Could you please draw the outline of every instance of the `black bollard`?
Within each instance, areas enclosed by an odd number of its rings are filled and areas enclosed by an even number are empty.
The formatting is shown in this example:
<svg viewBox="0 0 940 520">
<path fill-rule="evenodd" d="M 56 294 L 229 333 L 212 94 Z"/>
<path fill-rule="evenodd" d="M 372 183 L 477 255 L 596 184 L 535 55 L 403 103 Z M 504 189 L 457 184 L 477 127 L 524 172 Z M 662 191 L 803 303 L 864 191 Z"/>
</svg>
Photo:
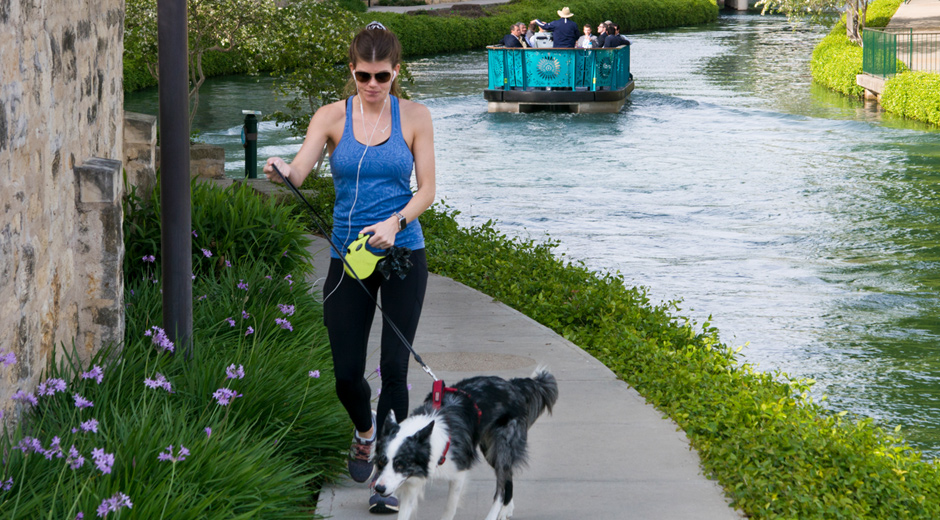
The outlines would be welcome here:
<svg viewBox="0 0 940 520">
<path fill-rule="evenodd" d="M 245 158 L 246 178 L 253 179 L 257 178 L 257 149 L 258 121 L 257 116 L 261 115 L 261 111 L 241 110 L 245 114 L 244 123 L 242 131 L 242 140 L 245 151 Z"/>
</svg>

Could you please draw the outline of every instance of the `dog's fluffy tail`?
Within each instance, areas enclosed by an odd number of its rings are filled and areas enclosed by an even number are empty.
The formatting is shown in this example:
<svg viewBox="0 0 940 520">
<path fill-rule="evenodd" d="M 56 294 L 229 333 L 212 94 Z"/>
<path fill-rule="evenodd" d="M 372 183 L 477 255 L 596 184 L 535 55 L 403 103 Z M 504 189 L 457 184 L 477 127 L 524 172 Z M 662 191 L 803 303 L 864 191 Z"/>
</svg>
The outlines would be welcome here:
<svg viewBox="0 0 940 520">
<path fill-rule="evenodd" d="M 511 382 L 519 388 L 526 395 L 527 409 L 527 422 L 530 427 L 546 409 L 550 415 L 558 397 L 558 387 L 556 378 L 543 367 L 538 367 L 530 378 L 515 378 Z"/>
</svg>

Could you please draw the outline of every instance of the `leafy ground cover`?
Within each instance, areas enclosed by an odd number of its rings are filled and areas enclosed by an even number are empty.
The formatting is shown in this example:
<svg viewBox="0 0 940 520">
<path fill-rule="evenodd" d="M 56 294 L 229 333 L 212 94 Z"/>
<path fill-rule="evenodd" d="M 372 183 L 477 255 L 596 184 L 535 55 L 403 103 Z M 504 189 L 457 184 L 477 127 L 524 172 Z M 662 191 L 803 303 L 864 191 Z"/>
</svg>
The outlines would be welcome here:
<svg viewBox="0 0 940 520">
<path fill-rule="evenodd" d="M 24 420 L 0 439 L 5 464 L 0 467 L 0 510 L 7 519 L 107 517 L 156 519 L 311 518 L 318 484 L 337 475 L 344 467 L 344 451 L 348 446 L 348 421 L 334 394 L 330 356 L 318 299 L 304 278 L 309 258 L 303 247 L 309 242 L 291 208 L 262 202 L 247 189 L 194 186 L 193 359 L 186 359 L 160 328 L 162 320 L 159 247 L 159 204 L 146 204 L 134 195 L 128 199 L 125 235 L 130 268 L 125 271 L 126 335 L 122 349 L 114 345 L 83 362 L 72 347 L 62 347 L 58 362 L 49 366 L 36 393 L 17 394 Z"/>
<path fill-rule="evenodd" d="M 597 273 L 554 253 L 555 243 L 511 238 L 500 232 L 493 221 L 471 228 L 460 227 L 454 218 L 459 214 L 442 203 L 422 215 L 430 269 L 481 291 L 535 319 L 592 354 L 683 428 L 701 457 L 704 471 L 720 482 L 735 506 L 751 517 L 765 519 L 855 519 L 940 519 L 940 472 L 935 462 L 927 461 L 905 443 L 899 432 L 887 430 L 867 418 L 827 410 L 808 395 L 813 381 L 794 379 L 783 373 L 761 373 L 738 358 L 739 351 L 719 342 L 718 331 L 708 323 L 697 325 L 683 318 L 677 303 L 653 304 L 642 287 L 628 287 L 618 273 Z M 317 190 L 319 205 L 333 199 L 330 179 L 308 179 L 306 187 Z"/>
<path fill-rule="evenodd" d="M 856 75 L 862 73 L 863 49 L 846 37 L 844 19 L 833 27 L 832 31 L 814 49 L 811 64 L 812 75 L 815 81 L 848 96 L 859 98 L 864 95 L 864 89 L 856 84 Z M 885 110 L 913 119 L 940 125 L 940 74 L 910 71 L 899 61 L 899 74 L 887 80 L 881 98 L 881 103 Z M 886 27 L 903 0 L 876 0 L 870 4 L 867 13 L 867 26 L 873 28 Z"/>
</svg>

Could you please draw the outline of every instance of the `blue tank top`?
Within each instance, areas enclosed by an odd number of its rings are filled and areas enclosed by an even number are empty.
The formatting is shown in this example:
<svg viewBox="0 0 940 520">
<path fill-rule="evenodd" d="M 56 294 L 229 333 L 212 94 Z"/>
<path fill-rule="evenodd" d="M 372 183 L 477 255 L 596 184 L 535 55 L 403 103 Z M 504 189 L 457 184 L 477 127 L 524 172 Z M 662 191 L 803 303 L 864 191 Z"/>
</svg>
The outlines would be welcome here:
<svg viewBox="0 0 940 520">
<path fill-rule="evenodd" d="M 344 254 L 348 245 L 358 237 L 358 231 L 365 227 L 386 220 L 397 211 L 401 211 L 413 197 L 410 184 L 414 163 L 414 158 L 403 137 L 400 123 L 399 100 L 394 96 L 390 96 L 391 114 L 391 134 L 387 141 L 381 144 L 367 147 L 355 139 L 352 125 L 353 97 L 347 98 L 345 124 L 341 138 L 330 156 L 330 162 L 336 197 L 333 215 L 332 241 Z M 415 250 L 425 248 L 424 239 L 420 224 L 417 218 L 395 236 L 395 245 Z M 331 250 L 331 257 L 338 258 L 337 252 Z"/>
</svg>

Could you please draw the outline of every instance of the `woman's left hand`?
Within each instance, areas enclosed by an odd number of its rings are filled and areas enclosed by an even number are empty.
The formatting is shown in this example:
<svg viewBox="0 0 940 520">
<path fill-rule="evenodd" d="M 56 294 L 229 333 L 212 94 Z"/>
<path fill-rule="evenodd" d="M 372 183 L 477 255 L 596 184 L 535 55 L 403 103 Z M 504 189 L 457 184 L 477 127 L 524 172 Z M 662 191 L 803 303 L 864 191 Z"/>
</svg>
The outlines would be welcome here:
<svg viewBox="0 0 940 520">
<path fill-rule="evenodd" d="M 368 245 L 378 249 L 387 249 L 394 246 L 396 235 L 399 229 L 398 219 L 393 216 L 386 220 L 364 228 L 358 233 L 363 234 L 372 233 L 372 237 L 368 241 Z"/>
</svg>

